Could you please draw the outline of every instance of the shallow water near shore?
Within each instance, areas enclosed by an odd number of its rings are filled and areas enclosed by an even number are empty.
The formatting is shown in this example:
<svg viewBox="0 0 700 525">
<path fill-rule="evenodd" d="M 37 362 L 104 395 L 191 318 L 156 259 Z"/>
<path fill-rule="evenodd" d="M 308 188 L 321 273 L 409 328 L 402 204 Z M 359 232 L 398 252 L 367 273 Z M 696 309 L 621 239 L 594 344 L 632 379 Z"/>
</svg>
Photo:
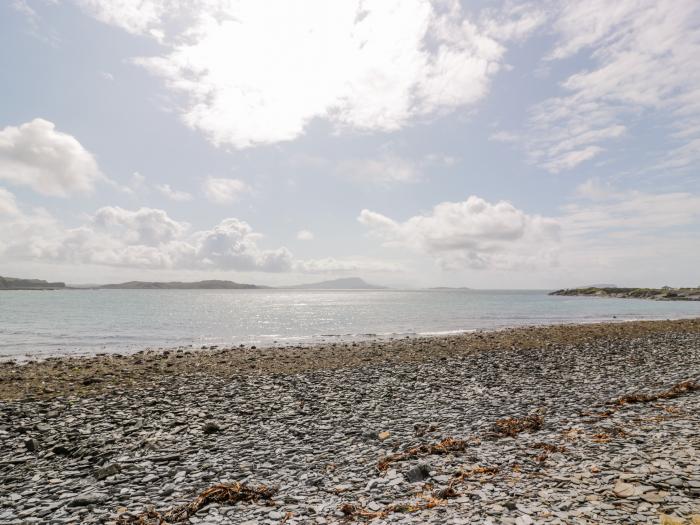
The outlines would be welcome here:
<svg viewBox="0 0 700 525">
<path fill-rule="evenodd" d="M 339 339 L 358 339 L 439 334 L 527 325 L 700 317 L 700 302 L 660 302 L 643 300 L 548 296 L 546 291 L 430 290 L 110 290 L 8 291 L 0 293 L 0 359 L 125 351 L 154 347 L 254 344 L 265 345 L 318 342 Z"/>
</svg>

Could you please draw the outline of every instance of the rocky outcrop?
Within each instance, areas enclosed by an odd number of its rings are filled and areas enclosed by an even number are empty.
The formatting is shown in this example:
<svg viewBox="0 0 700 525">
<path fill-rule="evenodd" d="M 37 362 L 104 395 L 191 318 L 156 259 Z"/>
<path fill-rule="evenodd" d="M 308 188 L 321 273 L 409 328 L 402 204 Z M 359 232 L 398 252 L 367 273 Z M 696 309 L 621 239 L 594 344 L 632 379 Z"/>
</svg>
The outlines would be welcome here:
<svg viewBox="0 0 700 525">
<path fill-rule="evenodd" d="M 653 288 L 623 288 L 613 287 L 609 288 L 589 287 L 584 288 L 564 289 L 552 292 L 548 295 L 571 296 L 592 296 L 603 297 L 626 298 L 648 299 L 664 301 L 700 301 L 700 288 L 675 288 L 665 287 L 657 289 Z"/>
</svg>

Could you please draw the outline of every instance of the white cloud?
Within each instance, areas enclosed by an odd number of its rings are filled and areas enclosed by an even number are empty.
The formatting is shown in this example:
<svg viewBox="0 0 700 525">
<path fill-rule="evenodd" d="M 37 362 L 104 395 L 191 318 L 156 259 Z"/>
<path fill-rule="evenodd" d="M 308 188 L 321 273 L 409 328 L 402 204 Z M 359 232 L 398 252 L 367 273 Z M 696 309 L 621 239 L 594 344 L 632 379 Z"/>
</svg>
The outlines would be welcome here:
<svg viewBox="0 0 700 525">
<path fill-rule="evenodd" d="M 211 229 L 193 231 L 187 223 L 174 220 L 163 210 L 148 208 L 129 210 L 118 207 L 104 207 L 97 210 L 85 223 L 75 227 L 66 227 L 45 210 L 37 209 L 28 214 L 18 210 L 13 195 L 0 188 L 0 256 L 5 261 L 22 261 L 62 263 L 77 265 L 87 264 L 131 268 L 175 270 L 216 270 L 248 272 L 346 273 L 356 271 L 380 272 L 397 270 L 397 266 L 372 260 L 340 260 L 332 258 L 299 260 L 286 247 L 267 249 L 260 246 L 263 236 L 244 221 L 234 218 L 225 219 Z"/>
<path fill-rule="evenodd" d="M 0 187 L 0 215 L 14 215 L 18 213 L 18 209 L 16 203 L 14 195 L 8 191 Z"/>
<path fill-rule="evenodd" d="M 243 271 L 287 272 L 291 270 L 293 263 L 293 256 L 285 247 L 273 250 L 263 250 L 259 248 L 257 243 L 261 236 L 253 231 L 249 224 L 234 218 L 223 221 L 212 230 L 195 233 L 197 252 L 197 258 L 202 261 L 205 266 Z"/>
<path fill-rule="evenodd" d="M 573 236 L 588 236 L 599 237 L 624 234 L 628 235 L 632 232 L 649 234 L 670 228 L 688 226 L 700 221 L 700 196 L 686 192 L 648 193 L 634 190 L 624 191 L 617 190 L 609 184 L 605 184 L 597 179 L 590 179 L 577 188 L 577 194 L 580 198 L 579 202 L 567 205 L 562 208 L 563 214 L 559 219 L 568 235 Z"/>
<path fill-rule="evenodd" d="M 694 0 L 625 0 L 614 2 L 595 0 L 584 2 L 570 0 L 561 3 L 552 28 L 558 40 L 548 60 L 557 61 L 585 55 L 593 63 L 571 75 L 562 82 L 563 95 L 546 100 L 532 109 L 530 123 L 525 142 L 535 162 L 553 172 L 571 169 L 601 154 L 608 143 L 634 132 L 634 123 L 655 117 L 669 123 L 667 138 L 676 143 L 657 167 L 686 167 L 700 160 L 700 71 L 696 59 L 700 54 L 700 4 Z"/>
<path fill-rule="evenodd" d="M 187 192 L 173 189 L 169 184 L 163 184 L 155 186 L 158 191 L 163 195 L 169 199 L 173 201 L 180 202 L 189 201 L 193 198 L 191 194 Z"/>
<path fill-rule="evenodd" d="M 417 119 L 429 118 L 472 105 L 487 94 L 491 80 L 502 66 L 506 41 L 521 38 L 543 22 L 542 14 L 532 9 L 489 10 L 471 20 L 456 1 L 396 0 L 370 3 L 354 0 L 331 4 L 323 0 L 312 0 L 300 5 L 281 0 L 274 2 L 219 0 L 74 0 L 95 18 L 134 33 L 150 35 L 162 42 L 169 51 L 159 56 L 141 58 L 136 61 L 164 80 L 171 91 L 183 95 L 182 118 L 188 125 L 203 132 L 213 143 L 240 148 L 291 140 L 301 135 L 312 119 L 328 119 L 338 129 L 392 131 L 405 127 Z"/>
<path fill-rule="evenodd" d="M 307 230 L 304 229 L 299 231 L 296 236 L 298 240 L 306 241 L 310 241 L 314 239 L 314 235 L 311 231 Z"/>
<path fill-rule="evenodd" d="M 101 173 L 94 157 L 71 135 L 57 131 L 53 122 L 38 118 L 17 127 L 9 126 L 0 131 L 0 180 L 4 180 L 12 184 L 28 186 L 39 193 L 45 195 L 65 197 L 70 194 L 91 192 L 96 182 L 105 179 Z"/>
<path fill-rule="evenodd" d="M 73 0 L 81 7 L 97 19 L 105 23 L 114 25 L 134 34 L 149 34 L 154 37 L 161 35 L 163 18 L 172 9 L 177 7 L 179 0 Z"/>
<path fill-rule="evenodd" d="M 700 239 L 697 232 L 700 225 L 700 195 L 684 192 L 649 193 L 635 190 L 621 190 L 599 180 L 591 179 L 578 187 L 576 202 L 563 207 L 558 220 L 562 226 L 562 239 L 560 251 L 560 270 L 566 274 L 565 285 L 583 285 L 582 276 L 589 282 L 614 282 L 621 285 L 637 283 L 648 286 L 668 284 L 695 285 L 691 280 L 697 275 L 696 262 L 700 256 Z"/>
<path fill-rule="evenodd" d="M 248 185 L 244 182 L 238 179 L 220 178 L 210 177 L 206 179 L 204 186 L 205 196 L 211 201 L 218 204 L 224 204 L 232 202 L 238 199 L 242 193 L 249 191 Z"/>
<path fill-rule="evenodd" d="M 131 211 L 118 207 L 101 207 L 95 214 L 92 219 L 95 226 L 101 230 L 112 231 L 117 236 L 123 238 L 127 244 L 141 244 L 149 246 L 156 246 L 180 238 L 188 228 L 187 223 L 180 223 L 171 219 L 164 210 L 148 208 L 141 208 L 135 211 Z"/>
<path fill-rule="evenodd" d="M 525 266 L 540 267 L 544 264 L 552 264 L 554 260 L 553 245 L 557 242 L 560 226 L 555 220 L 535 215 L 528 215 L 507 202 L 502 201 L 492 204 L 478 197 L 472 196 L 462 202 L 444 202 L 436 205 L 430 213 L 414 216 L 402 223 L 375 212 L 363 210 L 357 220 L 368 227 L 373 235 L 383 240 L 387 246 L 403 246 L 435 257 L 442 266 L 448 268 L 468 267 L 481 269 L 486 268 L 506 269 Z"/>
<path fill-rule="evenodd" d="M 419 180 L 421 176 L 421 167 L 414 162 L 392 155 L 387 155 L 383 157 L 375 159 L 360 159 L 343 161 L 339 163 L 336 169 L 337 174 L 343 177 L 376 184 L 383 184 L 406 183 L 415 182 Z"/>
</svg>

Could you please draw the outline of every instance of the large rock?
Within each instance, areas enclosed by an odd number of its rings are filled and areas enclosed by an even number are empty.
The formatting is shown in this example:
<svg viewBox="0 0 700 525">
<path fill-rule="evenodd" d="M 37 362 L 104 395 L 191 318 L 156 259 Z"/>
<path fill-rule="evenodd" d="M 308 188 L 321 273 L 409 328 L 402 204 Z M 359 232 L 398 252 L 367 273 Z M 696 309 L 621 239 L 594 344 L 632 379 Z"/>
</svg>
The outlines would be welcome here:
<svg viewBox="0 0 700 525">
<path fill-rule="evenodd" d="M 635 493 L 635 486 L 631 484 L 619 481 L 618 481 L 613 489 L 613 493 L 618 497 L 623 498 L 632 497 Z"/>
<path fill-rule="evenodd" d="M 117 474 L 121 472 L 121 468 L 119 464 L 113 463 L 105 466 L 96 470 L 94 475 L 97 480 L 102 480 L 106 478 Z"/>
<path fill-rule="evenodd" d="M 407 480 L 412 483 L 419 482 L 429 478 L 430 474 L 430 469 L 428 465 L 424 464 L 420 464 L 413 468 L 408 471 L 405 475 Z"/>
</svg>

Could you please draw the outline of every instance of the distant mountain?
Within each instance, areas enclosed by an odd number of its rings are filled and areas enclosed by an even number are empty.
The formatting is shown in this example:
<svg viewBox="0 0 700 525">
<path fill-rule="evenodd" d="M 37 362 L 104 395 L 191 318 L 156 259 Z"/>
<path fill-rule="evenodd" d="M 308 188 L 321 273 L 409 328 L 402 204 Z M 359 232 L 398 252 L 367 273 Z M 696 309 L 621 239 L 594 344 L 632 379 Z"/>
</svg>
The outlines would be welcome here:
<svg viewBox="0 0 700 525">
<path fill-rule="evenodd" d="M 6 277 L 0 276 L 0 290 L 46 290 L 61 289 L 65 288 L 65 283 L 61 282 L 49 282 L 44 280 L 34 279 L 25 279 Z"/>
<path fill-rule="evenodd" d="M 195 282 L 152 282 L 134 281 L 116 284 L 109 284 L 96 287 L 102 289 L 253 289 L 266 288 L 268 287 L 249 284 L 242 284 L 231 281 L 219 280 L 206 280 Z"/>
<path fill-rule="evenodd" d="M 313 283 L 285 287 L 285 288 L 298 289 L 385 289 L 386 287 L 374 285 L 368 283 L 362 279 L 355 277 L 348 278 L 343 278 Z"/>
</svg>

